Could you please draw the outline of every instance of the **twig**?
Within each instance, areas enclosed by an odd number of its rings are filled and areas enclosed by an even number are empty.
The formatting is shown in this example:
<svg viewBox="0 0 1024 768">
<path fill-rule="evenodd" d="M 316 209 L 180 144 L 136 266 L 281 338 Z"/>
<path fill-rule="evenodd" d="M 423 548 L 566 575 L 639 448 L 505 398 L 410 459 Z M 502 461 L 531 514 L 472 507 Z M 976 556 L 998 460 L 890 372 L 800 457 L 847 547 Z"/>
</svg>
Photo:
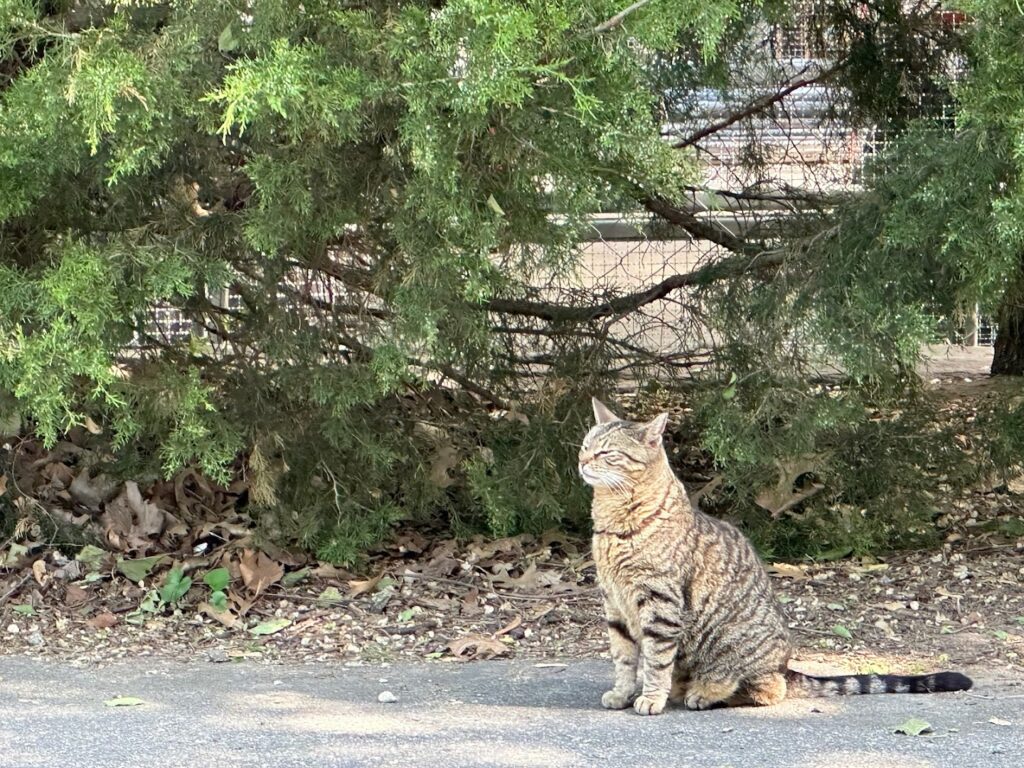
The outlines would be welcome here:
<svg viewBox="0 0 1024 768">
<path fill-rule="evenodd" d="M 807 77 L 792 81 L 777 92 L 753 101 L 744 108 L 731 114 L 719 121 L 706 126 L 688 137 L 672 144 L 673 148 L 681 149 L 692 146 L 703 139 L 724 129 L 746 118 L 751 117 L 767 109 L 795 91 L 801 88 L 826 81 L 844 68 L 848 62 L 843 61 L 838 64 L 812 77 Z"/>
<path fill-rule="evenodd" d="M 652 0 L 639 0 L 604 22 L 593 28 L 592 34 L 600 34 L 615 28 L 619 26 L 628 15 L 648 4 Z"/>
<path fill-rule="evenodd" d="M 480 589 L 481 587 L 500 595 L 505 598 L 513 600 L 541 601 L 548 600 L 574 600 L 588 598 L 592 596 L 593 589 L 586 593 L 581 593 L 573 595 L 567 594 L 536 595 L 524 594 L 496 587 L 492 584 L 481 585 L 440 577 L 434 577 L 422 574 L 408 573 L 400 573 L 396 578 L 409 578 L 427 581 L 433 581 L 455 585 L 470 589 Z"/>
<path fill-rule="evenodd" d="M 31 573 L 24 575 L 7 593 L 0 597 L 0 606 L 2 606 L 7 600 L 18 592 L 31 577 Z"/>
</svg>

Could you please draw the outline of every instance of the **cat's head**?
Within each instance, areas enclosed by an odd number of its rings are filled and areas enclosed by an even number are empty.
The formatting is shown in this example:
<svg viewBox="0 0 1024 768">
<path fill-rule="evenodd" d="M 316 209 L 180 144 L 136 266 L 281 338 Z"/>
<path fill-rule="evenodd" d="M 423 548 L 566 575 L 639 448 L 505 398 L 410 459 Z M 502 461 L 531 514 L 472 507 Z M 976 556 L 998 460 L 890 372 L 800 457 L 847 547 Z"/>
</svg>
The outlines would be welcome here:
<svg viewBox="0 0 1024 768">
<path fill-rule="evenodd" d="M 579 455 L 579 472 L 585 483 L 596 487 L 607 486 L 625 490 L 632 487 L 652 466 L 661 464 L 664 460 L 662 438 L 668 415 L 663 413 L 646 423 L 626 421 L 621 419 L 596 398 L 592 400 L 596 424 L 588 433 L 583 442 Z"/>
</svg>

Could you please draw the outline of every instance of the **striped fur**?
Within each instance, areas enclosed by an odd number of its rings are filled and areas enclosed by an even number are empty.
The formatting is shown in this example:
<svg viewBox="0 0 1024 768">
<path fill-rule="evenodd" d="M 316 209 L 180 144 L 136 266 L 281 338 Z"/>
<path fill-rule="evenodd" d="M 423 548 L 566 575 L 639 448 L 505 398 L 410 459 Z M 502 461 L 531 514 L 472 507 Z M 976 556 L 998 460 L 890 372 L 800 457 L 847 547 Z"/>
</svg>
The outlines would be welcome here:
<svg viewBox="0 0 1024 768">
<path fill-rule="evenodd" d="M 596 426 L 589 431 L 579 454 L 579 472 L 593 489 L 594 556 L 605 609 L 615 673 L 613 687 L 602 696 L 603 707 L 616 709 L 631 706 L 642 715 L 661 713 L 670 697 L 693 709 L 746 704 L 772 705 L 788 695 L 807 696 L 963 690 L 972 685 L 968 677 L 950 672 L 919 676 L 857 675 L 830 677 L 809 676 L 787 669 L 791 650 L 789 634 L 764 567 L 750 543 L 735 527 L 693 509 L 684 489 L 671 470 L 662 445 L 666 413 L 645 424 L 620 420 L 605 406 L 594 399 Z"/>
</svg>

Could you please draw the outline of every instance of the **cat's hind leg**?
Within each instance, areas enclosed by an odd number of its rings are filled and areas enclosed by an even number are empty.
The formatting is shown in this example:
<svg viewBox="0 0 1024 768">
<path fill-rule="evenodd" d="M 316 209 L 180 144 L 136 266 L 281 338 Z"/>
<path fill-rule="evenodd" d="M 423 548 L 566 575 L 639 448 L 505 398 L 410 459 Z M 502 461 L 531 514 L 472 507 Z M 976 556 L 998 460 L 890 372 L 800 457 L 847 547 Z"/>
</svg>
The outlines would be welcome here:
<svg viewBox="0 0 1024 768">
<path fill-rule="evenodd" d="M 703 710 L 727 704 L 737 691 L 739 687 L 739 680 L 714 680 L 698 678 L 689 683 L 683 701 L 686 708 L 693 710 Z"/>
<path fill-rule="evenodd" d="M 778 672 L 773 672 L 751 679 L 744 685 L 746 697 L 756 706 L 769 706 L 777 704 L 784 700 L 787 692 L 787 685 L 784 675 Z"/>
</svg>

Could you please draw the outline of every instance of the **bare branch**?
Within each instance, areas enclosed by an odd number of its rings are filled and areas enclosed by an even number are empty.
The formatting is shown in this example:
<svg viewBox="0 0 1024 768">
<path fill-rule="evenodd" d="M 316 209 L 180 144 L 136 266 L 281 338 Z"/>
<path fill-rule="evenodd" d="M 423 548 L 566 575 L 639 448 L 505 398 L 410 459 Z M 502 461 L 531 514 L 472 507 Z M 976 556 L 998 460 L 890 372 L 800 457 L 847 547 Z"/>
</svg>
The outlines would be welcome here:
<svg viewBox="0 0 1024 768">
<path fill-rule="evenodd" d="M 611 316 L 624 315 L 665 297 L 672 292 L 681 288 L 705 285 L 724 279 L 753 273 L 781 265 L 785 258 L 783 251 L 763 251 L 752 255 L 741 255 L 719 260 L 687 273 L 674 275 L 642 291 L 629 294 L 596 305 L 577 307 L 553 303 L 511 299 L 493 299 L 482 305 L 487 311 L 536 317 L 551 322 L 587 322 Z"/>
<path fill-rule="evenodd" d="M 736 236 L 723 227 L 698 219 L 691 211 L 677 206 L 661 196 L 653 195 L 645 198 L 641 201 L 647 210 L 682 228 L 695 238 L 710 241 L 738 254 L 756 255 L 761 248 Z"/>
<path fill-rule="evenodd" d="M 648 4 L 652 0 L 639 0 L 604 22 L 593 28 L 592 34 L 600 34 L 620 26 L 625 18 L 630 14 Z"/>
<path fill-rule="evenodd" d="M 848 61 L 844 60 L 812 77 L 805 77 L 791 81 L 779 90 L 754 101 L 738 111 L 731 114 L 719 121 L 706 126 L 688 137 L 671 144 L 675 148 L 684 148 L 692 146 L 705 138 L 718 132 L 746 118 L 762 113 L 794 92 L 807 86 L 825 82 L 846 67 Z"/>
</svg>

